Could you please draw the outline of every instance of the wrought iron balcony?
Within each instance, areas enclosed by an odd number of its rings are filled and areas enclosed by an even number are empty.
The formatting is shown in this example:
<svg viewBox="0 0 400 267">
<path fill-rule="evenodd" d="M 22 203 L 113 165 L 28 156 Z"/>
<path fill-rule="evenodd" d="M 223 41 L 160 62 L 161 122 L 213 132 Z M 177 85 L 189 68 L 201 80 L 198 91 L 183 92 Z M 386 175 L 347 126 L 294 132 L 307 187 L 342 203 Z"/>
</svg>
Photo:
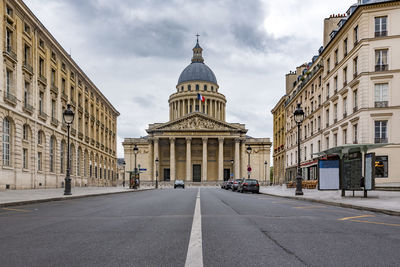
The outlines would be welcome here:
<svg viewBox="0 0 400 267">
<path fill-rule="evenodd" d="M 39 111 L 38 116 L 39 118 L 43 120 L 47 120 L 48 116 L 45 112 L 41 111 Z"/>
<path fill-rule="evenodd" d="M 47 85 L 47 78 L 45 77 L 41 74 L 39 74 L 38 78 L 39 82 L 44 83 L 42 84 Z"/>
<path fill-rule="evenodd" d="M 51 124 L 52 124 L 56 127 L 58 127 L 59 123 L 59 122 L 56 118 L 52 117 L 51 120 Z"/>
<path fill-rule="evenodd" d="M 386 64 L 382 64 L 380 65 L 375 65 L 375 70 L 376 72 L 381 71 L 387 71 L 388 69 L 388 65 Z"/>
<path fill-rule="evenodd" d="M 10 59 L 11 60 L 15 62 L 17 62 L 17 56 L 15 52 L 13 51 L 11 46 L 7 46 L 5 51 L 3 52 L 3 56 L 4 55 Z"/>
<path fill-rule="evenodd" d="M 375 138 L 375 142 L 376 144 L 381 143 L 388 143 L 388 138 Z"/>
<path fill-rule="evenodd" d="M 388 107 L 388 101 L 375 101 L 375 107 L 378 108 Z"/>
<path fill-rule="evenodd" d="M 375 37 L 382 37 L 387 36 L 387 31 L 376 31 L 375 33 Z"/>
<path fill-rule="evenodd" d="M 68 97 L 66 93 L 64 91 L 61 93 L 61 97 L 64 101 L 68 101 Z"/>
<path fill-rule="evenodd" d="M 343 87 L 347 86 L 347 81 L 346 79 L 343 83 Z"/>
<path fill-rule="evenodd" d="M 33 68 L 28 62 L 24 61 L 23 68 L 28 72 L 31 74 L 33 74 Z"/>
<path fill-rule="evenodd" d="M 89 136 L 85 136 L 85 142 L 89 143 L 90 140 Z"/>
<path fill-rule="evenodd" d="M 33 106 L 26 102 L 24 102 L 24 108 L 23 106 L 24 110 L 25 111 L 31 114 L 33 113 Z"/>
<path fill-rule="evenodd" d="M 78 131 L 78 137 L 79 139 L 83 139 L 83 135 L 84 136 L 82 132 Z"/>
<path fill-rule="evenodd" d="M 51 86 L 51 90 L 54 94 L 58 95 L 59 91 L 58 87 L 53 84 Z"/>
<path fill-rule="evenodd" d="M 9 103 L 13 105 L 16 105 L 17 103 L 17 99 L 13 94 L 9 92 L 5 92 L 4 100 Z"/>
</svg>

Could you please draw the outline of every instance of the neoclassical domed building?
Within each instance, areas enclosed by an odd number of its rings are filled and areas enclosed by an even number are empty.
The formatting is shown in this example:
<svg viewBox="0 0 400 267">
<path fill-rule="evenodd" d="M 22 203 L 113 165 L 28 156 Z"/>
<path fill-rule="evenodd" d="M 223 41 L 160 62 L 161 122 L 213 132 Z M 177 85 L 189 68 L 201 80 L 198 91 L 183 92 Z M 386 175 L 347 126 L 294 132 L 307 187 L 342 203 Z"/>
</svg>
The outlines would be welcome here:
<svg viewBox="0 0 400 267">
<path fill-rule="evenodd" d="M 225 122 L 226 98 L 220 91 L 215 74 L 204 62 L 202 54 L 203 50 L 198 41 L 193 49 L 193 56 L 190 64 L 184 69 L 179 77 L 175 92 L 169 96 L 169 122 L 150 124 L 147 130 L 148 135 L 140 138 L 125 138 L 123 143 L 126 166 L 126 172 L 134 171 L 135 165 L 135 154 L 134 147 L 136 146 L 137 167 L 141 169 L 140 174 L 141 183 L 154 183 L 157 175 L 160 182 L 172 182 L 176 180 L 184 180 L 188 183 L 217 184 L 232 177 L 239 178 L 248 176 L 247 168 L 249 159 L 248 147 L 251 148 L 250 158 L 251 178 L 258 178 L 261 182 L 269 180 L 269 164 L 271 143 L 269 138 L 253 138 L 246 135 L 247 131 L 244 124 Z"/>
</svg>

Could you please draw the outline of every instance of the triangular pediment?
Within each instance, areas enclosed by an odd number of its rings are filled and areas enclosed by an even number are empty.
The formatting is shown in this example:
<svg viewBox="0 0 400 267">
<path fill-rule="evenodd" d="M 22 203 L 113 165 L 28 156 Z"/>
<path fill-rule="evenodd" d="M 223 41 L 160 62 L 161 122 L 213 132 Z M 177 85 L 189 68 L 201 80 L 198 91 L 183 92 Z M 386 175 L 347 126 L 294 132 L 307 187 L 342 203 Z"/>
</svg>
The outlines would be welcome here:
<svg viewBox="0 0 400 267">
<path fill-rule="evenodd" d="M 155 124 L 150 126 L 147 132 L 156 132 L 163 131 L 161 132 L 176 131 L 212 131 L 247 132 L 244 125 L 238 124 L 232 124 L 217 120 L 202 113 L 196 112 L 185 116 L 176 120 L 161 124 Z"/>
</svg>

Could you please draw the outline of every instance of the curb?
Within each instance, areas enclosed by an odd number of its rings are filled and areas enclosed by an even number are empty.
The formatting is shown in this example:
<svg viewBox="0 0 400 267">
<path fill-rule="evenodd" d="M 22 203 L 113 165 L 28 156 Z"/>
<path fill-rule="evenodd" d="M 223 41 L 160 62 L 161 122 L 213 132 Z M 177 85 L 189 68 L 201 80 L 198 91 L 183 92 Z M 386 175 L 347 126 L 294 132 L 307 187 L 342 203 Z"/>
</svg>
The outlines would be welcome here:
<svg viewBox="0 0 400 267">
<path fill-rule="evenodd" d="M 400 216 L 400 212 L 398 211 L 388 210 L 362 206 L 343 203 L 323 200 L 313 199 L 301 197 L 286 196 L 276 195 L 268 193 L 260 192 L 260 194 L 262 194 L 270 196 L 278 197 L 290 199 L 300 200 L 319 203 L 328 205 L 354 209 L 381 213 L 394 216 Z"/>
<path fill-rule="evenodd" d="M 99 193 L 87 195 L 83 195 L 66 197 L 59 197 L 43 199 L 32 200 L 22 201 L 4 203 L 0 203 L 0 208 L 4 207 L 17 206 L 27 205 L 32 204 L 48 202 L 56 201 L 60 201 L 74 199 L 84 198 L 89 197 L 102 196 L 115 194 L 119 194 L 137 192 L 152 190 L 155 190 L 152 188 L 148 188 L 150 189 L 134 190 L 115 192 Z"/>
</svg>

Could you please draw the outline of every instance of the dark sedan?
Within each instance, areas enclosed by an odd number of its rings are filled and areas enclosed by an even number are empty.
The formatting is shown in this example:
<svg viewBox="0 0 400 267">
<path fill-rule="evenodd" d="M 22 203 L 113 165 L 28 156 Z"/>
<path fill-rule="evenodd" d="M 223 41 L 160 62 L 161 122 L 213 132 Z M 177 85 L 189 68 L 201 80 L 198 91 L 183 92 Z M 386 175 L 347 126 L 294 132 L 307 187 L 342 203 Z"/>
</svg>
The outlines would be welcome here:
<svg viewBox="0 0 400 267">
<path fill-rule="evenodd" d="M 238 187 L 238 191 L 242 193 L 247 191 L 250 192 L 255 193 L 259 193 L 259 184 L 258 180 L 254 179 L 246 179 L 241 183 L 240 183 Z"/>
</svg>

